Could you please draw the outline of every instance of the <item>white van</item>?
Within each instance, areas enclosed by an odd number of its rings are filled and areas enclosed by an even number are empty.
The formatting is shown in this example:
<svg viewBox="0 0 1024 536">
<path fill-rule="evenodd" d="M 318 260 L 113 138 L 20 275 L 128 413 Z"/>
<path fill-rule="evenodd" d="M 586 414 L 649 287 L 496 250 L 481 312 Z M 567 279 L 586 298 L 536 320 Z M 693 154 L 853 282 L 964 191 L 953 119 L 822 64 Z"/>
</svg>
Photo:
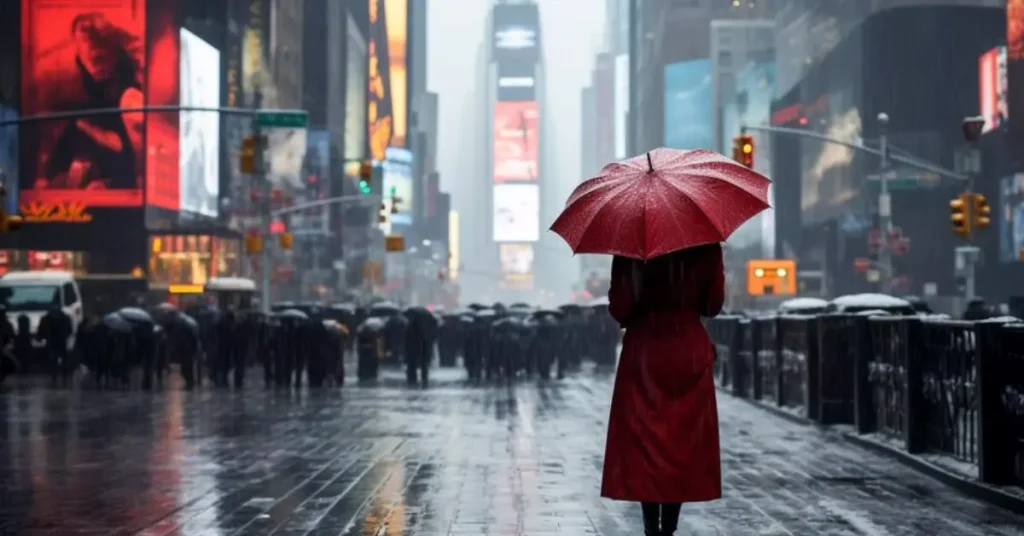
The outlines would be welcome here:
<svg viewBox="0 0 1024 536">
<path fill-rule="evenodd" d="M 28 317 L 32 333 L 36 333 L 41 319 L 49 309 L 55 305 L 59 305 L 72 321 L 73 332 L 68 342 L 69 350 L 73 348 L 76 335 L 84 315 L 82 299 L 78 286 L 72 273 L 64 271 L 28 271 L 26 272 L 9 272 L 0 278 L 0 303 L 6 307 L 8 320 L 17 327 L 17 317 L 23 314 Z M 42 346 L 43 341 L 34 341 L 35 346 Z"/>
</svg>

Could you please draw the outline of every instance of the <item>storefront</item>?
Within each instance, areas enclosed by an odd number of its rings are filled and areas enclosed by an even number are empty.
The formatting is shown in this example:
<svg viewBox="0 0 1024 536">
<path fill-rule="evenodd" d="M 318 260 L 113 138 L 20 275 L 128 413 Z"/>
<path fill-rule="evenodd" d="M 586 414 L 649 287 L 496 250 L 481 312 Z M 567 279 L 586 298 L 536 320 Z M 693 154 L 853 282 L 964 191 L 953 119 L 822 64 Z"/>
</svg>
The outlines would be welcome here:
<svg viewBox="0 0 1024 536">
<path fill-rule="evenodd" d="M 241 245 L 238 239 L 196 234 L 168 234 L 166 235 L 151 235 L 148 240 L 147 278 L 151 295 L 164 294 L 170 302 L 178 301 L 180 296 L 199 294 L 210 278 L 221 276 L 239 276 L 242 258 Z"/>
</svg>

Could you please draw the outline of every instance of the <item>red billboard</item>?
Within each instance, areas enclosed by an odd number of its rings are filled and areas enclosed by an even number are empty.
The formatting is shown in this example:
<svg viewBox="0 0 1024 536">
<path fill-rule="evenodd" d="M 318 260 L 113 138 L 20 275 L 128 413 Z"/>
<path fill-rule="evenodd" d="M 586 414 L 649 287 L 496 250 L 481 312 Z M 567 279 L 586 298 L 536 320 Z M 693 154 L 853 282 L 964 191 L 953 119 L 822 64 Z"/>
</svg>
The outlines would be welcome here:
<svg viewBox="0 0 1024 536">
<path fill-rule="evenodd" d="M 23 116 L 102 108 L 137 107 L 144 104 L 145 40 L 145 0 L 22 0 L 22 83 L 21 100 Z M 35 122 L 23 125 L 21 139 L 22 149 L 20 191 L 20 202 L 74 202 L 93 207 L 118 207 L 141 206 L 143 199 L 143 114 L 120 113 Z"/>
<path fill-rule="evenodd" d="M 1006 47 L 998 47 L 988 51 L 979 58 L 979 83 L 980 113 L 985 119 L 983 134 L 998 128 L 1008 120 L 1007 51 Z"/>
<path fill-rule="evenodd" d="M 145 91 L 146 104 L 151 106 L 166 105 L 178 105 L 180 101 L 180 32 L 177 17 L 177 2 L 170 0 L 149 3 L 148 22 L 148 36 Z M 146 153 L 145 158 L 145 201 L 147 205 L 174 211 L 181 210 L 180 165 L 180 114 L 176 112 L 152 112 L 146 115 L 145 132 Z M 210 114 L 199 114 L 204 118 L 213 119 Z"/>
<path fill-rule="evenodd" d="M 493 174 L 495 183 L 518 181 L 536 181 L 538 172 L 538 109 L 536 101 L 514 102 L 499 101 L 495 104 L 494 127 L 494 165 Z"/>
</svg>

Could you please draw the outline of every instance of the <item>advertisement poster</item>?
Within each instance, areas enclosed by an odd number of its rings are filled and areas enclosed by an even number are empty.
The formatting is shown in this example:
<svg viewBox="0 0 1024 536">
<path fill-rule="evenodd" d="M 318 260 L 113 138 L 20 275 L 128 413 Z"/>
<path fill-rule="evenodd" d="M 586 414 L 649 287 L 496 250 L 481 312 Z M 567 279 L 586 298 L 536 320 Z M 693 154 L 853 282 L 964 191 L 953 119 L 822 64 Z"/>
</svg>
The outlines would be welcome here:
<svg viewBox="0 0 1024 536">
<path fill-rule="evenodd" d="M 398 212 L 390 216 L 390 223 L 402 225 L 412 225 L 412 212 L 414 204 L 413 193 L 413 156 L 410 150 L 399 148 L 387 148 L 386 157 L 384 162 L 383 177 L 384 194 L 387 198 L 386 202 L 389 209 L 391 196 L 398 197 Z"/>
<path fill-rule="evenodd" d="M 346 66 L 345 125 L 343 158 L 347 161 L 352 161 L 363 158 L 366 146 L 367 122 L 367 67 L 364 59 L 367 53 L 367 45 L 351 16 L 347 16 L 348 30 L 348 40 Z"/>
<path fill-rule="evenodd" d="M 368 87 L 367 120 L 369 127 L 369 145 L 372 158 L 377 161 L 384 161 L 387 148 L 391 145 L 394 133 L 393 102 L 388 45 L 388 34 L 385 19 L 385 8 L 386 0 L 369 0 Z"/>
<path fill-rule="evenodd" d="M 536 4 L 499 4 L 493 7 L 493 23 L 494 33 L 492 41 L 492 56 L 498 63 L 513 62 L 524 62 L 535 63 L 538 58 L 539 36 L 539 12 Z"/>
<path fill-rule="evenodd" d="M 534 251 L 532 244 L 500 244 L 499 255 L 503 282 L 507 285 L 523 288 L 531 286 L 533 279 Z"/>
<path fill-rule="evenodd" d="M 537 177 L 538 153 L 538 111 L 536 102 L 496 102 L 495 106 L 494 129 L 494 182 L 499 183 L 510 181 L 535 181 Z"/>
<path fill-rule="evenodd" d="M 12 213 L 17 212 L 19 179 L 18 168 L 19 157 L 18 136 L 18 128 L 16 124 L 9 126 L 0 126 L 0 184 L 5 185 L 8 191 L 7 205 L 2 208 Z M 0 120 L 13 120 L 18 118 L 17 112 L 12 108 L 0 105 Z"/>
<path fill-rule="evenodd" d="M 666 147 L 678 149 L 714 149 L 714 128 L 712 100 L 711 67 L 711 60 L 702 59 L 669 64 L 664 67 L 664 142 Z"/>
<path fill-rule="evenodd" d="M 180 33 L 175 1 L 150 2 L 147 14 L 149 33 L 147 51 L 146 88 L 145 92 L 147 105 L 179 105 Z M 179 112 L 151 112 L 146 115 L 146 147 L 145 166 L 146 202 L 148 206 L 174 211 L 180 210 L 180 157 Z"/>
<path fill-rule="evenodd" d="M 987 133 L 998 128 L 1008 121 L 1007 47 L 996 47 L 983 54 L 979 60 L 979 82 L 980 114 L 986 119 L 982 132 Z"/>
<path fill-rule="evenodd" d="M 1006 16 L 1007 22 L 1007 75 L 1009 91 L 1008 110 L 1024 109 L 1024 0 L 1008 0 Z M 1009 154 L 1018 166 L 1021 162 L 1022 151 L 1018 148 L 1024 146 L 1024 121 L 1013 121 L 1010 126 L 1011 148 Z"/>
<path fill-rule="evenodd" d="M 146 16 L 144 0 L 84 0 L 73 2 L 62 0 L 22 0 L 22 81 L 21 102 L 23 115 L 30 115 L 102 108 L 137 107 L 144 105 Z M 142 182 L 144 113 L 120 113 L 34 123 L 23 127 L 20 139 L 22 149 L 20 190 L 22 202 L 77 202 L 93 206 L 118 207 L 141 206 L 143 198 Z"/>
<path fill-rule="evenodd" d="M 532 184 L 499 184 L 494 186 L 493 217 L 493 241 L 498 242 L 535 242 L 539 240 L 539 186 Z"/>
<path fill-rule="evenodd" d="M 180 150 L 180 210 L 214 218 L 218 216 L 219 196 L 219 159 L 220 119 L 219 114 L 195 111 L 184 111 L 179 114 Z M 220 54 L 219 50 L 186 29 L 180 29 L 180 101 L 182 106 L 208 107 L 215 108 L 219 105 L 221 91 L 220 84 Z"/>
<path fill-rule="evenodd" d="M 1005 263 L 1024 261 L 1024 173 L 1019 173 L 1002 179 L 999 208 L 1002 212 L 999 218 L 1000 222 L 1000 260 Z"/>
<path fill-rule="evenodd" d="M 390 145 L 396 147 L 406 147 L 407 141 L 407 110 L 409 101 L 408 92 L 408 69 L 407 56 L 409 0 L 384 0 L 387 41 L 387 47 L 392 118 L 392 137 Z"/>
</svg>

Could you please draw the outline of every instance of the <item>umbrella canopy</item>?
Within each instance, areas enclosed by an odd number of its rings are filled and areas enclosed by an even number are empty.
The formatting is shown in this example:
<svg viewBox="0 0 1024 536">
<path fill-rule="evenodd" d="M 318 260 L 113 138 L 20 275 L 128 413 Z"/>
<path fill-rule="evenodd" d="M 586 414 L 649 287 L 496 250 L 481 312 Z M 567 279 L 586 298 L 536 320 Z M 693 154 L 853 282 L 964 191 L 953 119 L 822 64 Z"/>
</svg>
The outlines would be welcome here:
<svg viewBox="0 0 1024 536">
<path fill-rule="evenodd" d="M 184 313 L 179 313 L 175 316 L 173 324 L 174 329 L 187 329 L 194 333 L 198 333 L 199 327 L 198 322 L 190 316 Z"/>
<path fill-rule="evenodd" d="M 496 316 L 496 312 L 492 309 L 482 309 L 475 311 L 474 316 L 478 318 L 485 318 L 492 317 Z"/>
<path fill-rule="evenodd" d="M 117 312 L 122 318 L 130 322 L 137 323 L 146 323 L 153 324 L 153 319 L 151 315 L 143 309 L 135 307 L 125 307 L 117 311 Z"/>
<path fill-rule="evenodd" d="M 102 319 L 102 323 L 109 328 L 114 330 L 128 332 L 132 330 L 132 324 L 117 312 L 106 314 Z"/>
<path fill-rule="evenodd" d="M 390 316 L 395 315 L 401 312 L 401 308 L 395 303 L 388 301 L 381 301 L 374 304 L 370 307 L 369 315 L 374 316 Z"/>
<path fill-rule="evenodd" d="M 276 313 L 276 316 L 283 319 L 305 320 L 309 318 L 307 314 L 297 309 L 286 309 Z"/>
<path fill-rule="evenodd" d="M 176 306 L 167 302 L 163 302 L 151 308 L 154 312 L 163 313 L 168 313 L 175 312 L 178 310 Z"/>
<path fill-rule="evenodd" d="M 533 317 L 540 318 L 548 316 L 556 317 L 560 318 L 564 316 L 564 313 L 561 311 L 553 309 L 541 309 L 534 312 Z"/>
<path fill-rule="evenodd" d="M 602 296 L 591 301 L 588 305 L 595 307 L 606 307 L 609 305 L 609 301 L 606 296 Z"/>
<path fill-rule="evenodd" d="M 467 306 L 467 308 L 476 311 L 487 309 L 490 309 L 490 306 L 479 303 L 472 303 Z"/>
<path fill-rule="evenodd" d="M 534 307 L 527 303 L 523 302 L 517 302 L 512 304 L 508 307 L 511 309 L 532 309 L 530 308 Z"/>
<path fill-rule="evenodd" d="M 768 207 L 768 189 L 770 182 L 766 177 L 728 158 L 709 150 L 678 150 L 661 148 L 637 157 L 605 166 L 598 176 L 582 183 L 571 194 L 563 211 L 550 228 L 566 241 L 574 253 L 611 254 L 645 260 L 690 247 L 725 241 L 741 224 Z"/>
</svg>

